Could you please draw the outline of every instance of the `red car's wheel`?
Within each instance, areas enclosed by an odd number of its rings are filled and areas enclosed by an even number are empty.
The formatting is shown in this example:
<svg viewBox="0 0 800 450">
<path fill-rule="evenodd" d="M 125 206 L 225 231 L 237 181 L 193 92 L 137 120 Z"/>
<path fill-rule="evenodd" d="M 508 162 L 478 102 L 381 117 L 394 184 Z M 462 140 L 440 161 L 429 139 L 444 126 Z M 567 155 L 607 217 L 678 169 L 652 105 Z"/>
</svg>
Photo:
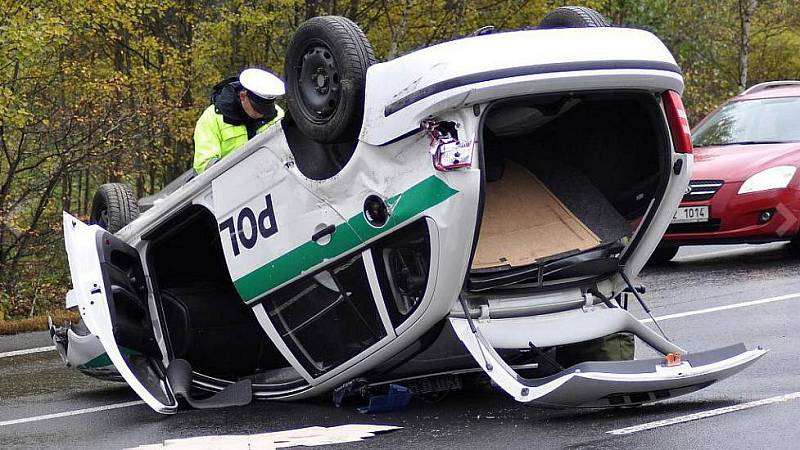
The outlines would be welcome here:
<svg viewBox="0 0 800 450">
<path fill-rule="evenodd" d="M 800 235 L 796 235 L 790 242 L 789 247 L 791 251 L 795 254 L 800 255 Z"/>
<path fill-rule="evenodd" d="M 664 264 L 670 261 L 677 253 L 679 249 L 679 246 L 659 246 L 653 253 L 648 261 L 648 264 L 653 265 L 657 265 Z"/>
</svg>

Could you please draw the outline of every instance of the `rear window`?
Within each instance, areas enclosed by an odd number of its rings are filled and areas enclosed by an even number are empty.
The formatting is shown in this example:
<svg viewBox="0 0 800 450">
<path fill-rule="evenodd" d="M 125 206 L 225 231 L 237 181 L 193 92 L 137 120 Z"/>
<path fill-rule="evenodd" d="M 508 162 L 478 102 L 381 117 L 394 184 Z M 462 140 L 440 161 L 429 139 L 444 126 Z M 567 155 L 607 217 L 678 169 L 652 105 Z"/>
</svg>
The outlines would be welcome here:
<svg viewBox="0 0 800 450">
<path fill-rule="evenodd" d="M 796 142 L 800 141 L 800 97 L 787 97 L 740 101 L 725 105 L 705 121 L 693 134 L 693 142 L 695 147 L 718 145 L 773 143 Z"/>
</svg>

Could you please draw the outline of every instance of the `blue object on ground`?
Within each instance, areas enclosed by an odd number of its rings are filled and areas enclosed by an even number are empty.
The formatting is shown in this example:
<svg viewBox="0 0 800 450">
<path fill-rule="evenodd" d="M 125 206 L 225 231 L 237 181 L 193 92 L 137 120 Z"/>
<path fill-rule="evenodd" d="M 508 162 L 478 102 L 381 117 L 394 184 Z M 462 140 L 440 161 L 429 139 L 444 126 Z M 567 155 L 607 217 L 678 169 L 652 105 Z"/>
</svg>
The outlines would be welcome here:
<svg viewBox="0 0 800 450">
<path fill-rule="evenodd" d="M 407 407 L 410 402 L 413 395 L 409 389 L 399 384 L 390 384 L 387 394 L 374 396 L 370 397 L 368 406 L 358 408 L 359 413 L 382 413 L 402 410 Z"/>
</svg>

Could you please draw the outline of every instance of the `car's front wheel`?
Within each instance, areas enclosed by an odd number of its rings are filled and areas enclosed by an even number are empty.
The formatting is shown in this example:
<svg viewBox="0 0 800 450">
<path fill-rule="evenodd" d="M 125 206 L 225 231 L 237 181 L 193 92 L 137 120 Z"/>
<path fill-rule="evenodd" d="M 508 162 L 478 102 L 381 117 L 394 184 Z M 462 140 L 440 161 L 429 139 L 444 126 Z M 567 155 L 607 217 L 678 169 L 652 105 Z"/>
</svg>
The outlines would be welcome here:
<svg viewBox="0 0 800 450">
<path fill-rule="evenodd" d="M 611 26 L 607 19 L 598 12 L 593 9 L 587 7 L 571 6 L 565 6 L 557 8 L 549 13 L 543 18 L 538 27 L 540 29 L 567 28 L 608 27 Z"/>
<path fill-rule="evenodd" d="M 648 265 L 659 265 L 664 264 L 670 261 L 677 253 L 679 249 L 679 246 L 659 246 L 653 253 L 648 261 Z"/>
</svg>

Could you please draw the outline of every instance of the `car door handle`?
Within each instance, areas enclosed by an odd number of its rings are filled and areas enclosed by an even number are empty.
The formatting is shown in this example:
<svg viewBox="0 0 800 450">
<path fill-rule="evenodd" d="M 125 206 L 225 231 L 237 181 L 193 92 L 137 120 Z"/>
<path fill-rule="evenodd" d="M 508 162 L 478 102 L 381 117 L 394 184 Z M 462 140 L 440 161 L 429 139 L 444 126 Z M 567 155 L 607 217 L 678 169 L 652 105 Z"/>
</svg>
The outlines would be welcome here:
<svg viewBox="0 0 800 450">
<path fill-rule="evenodd" d="M 326 236 L 331 235 L 335 232 L 336 228 L 336 226 L 332 224 L 327 226 L 321 230 L 313 234 L 311 239 L 315 242 L 319 241 L 322 238 Z"/>
</svg>

